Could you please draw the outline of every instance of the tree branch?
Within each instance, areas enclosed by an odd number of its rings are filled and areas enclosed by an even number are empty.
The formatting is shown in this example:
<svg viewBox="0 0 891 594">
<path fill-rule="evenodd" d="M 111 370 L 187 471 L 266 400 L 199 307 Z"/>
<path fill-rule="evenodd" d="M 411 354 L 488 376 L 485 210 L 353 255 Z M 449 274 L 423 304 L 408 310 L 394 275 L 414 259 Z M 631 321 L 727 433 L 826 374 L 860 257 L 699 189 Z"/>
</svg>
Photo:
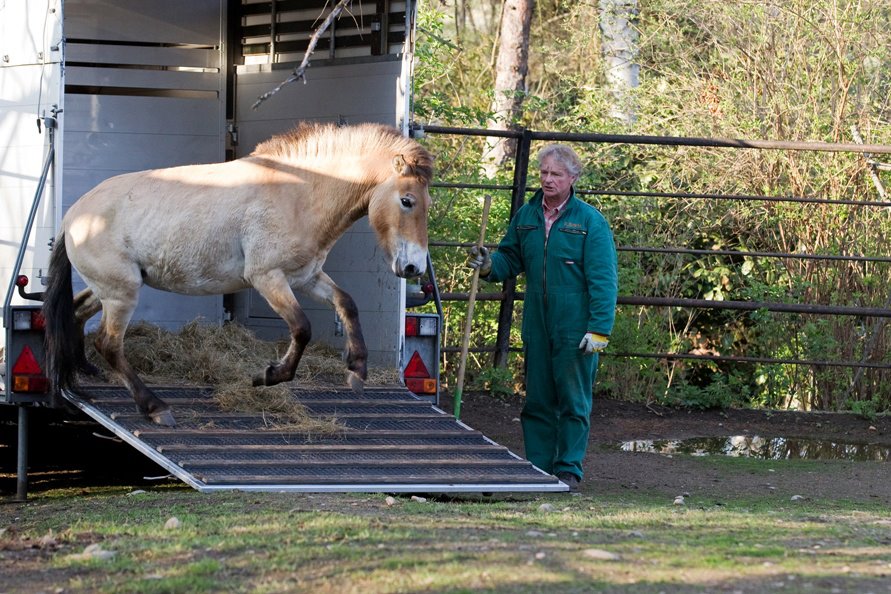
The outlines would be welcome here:
<svg viewBox="0 0 891 594">
<path fill-rule="evenodd" d="M 290 76 L 273 89 L 259 96 L 251 108 L 256 110 L 262 102 L 276 94 L 280 89 L 287 85 L 302 79 L 305 81 L 305 70 L 309 66 L 310 56 L 312 55 L 320 37 L 340 14 L 346 6 L 351 0 L 340 0 L 330 13 L 311 37 L 308 46 L 301 62 L 294 70 Z"/>
</svg>

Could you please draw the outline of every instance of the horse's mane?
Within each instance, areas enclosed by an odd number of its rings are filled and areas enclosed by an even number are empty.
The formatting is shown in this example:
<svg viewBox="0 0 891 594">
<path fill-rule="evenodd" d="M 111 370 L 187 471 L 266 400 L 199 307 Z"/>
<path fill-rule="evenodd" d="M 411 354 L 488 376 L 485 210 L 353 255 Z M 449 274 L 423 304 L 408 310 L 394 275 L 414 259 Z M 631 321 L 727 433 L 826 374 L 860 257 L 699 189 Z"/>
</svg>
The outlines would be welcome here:
<svg viewBox="0 0 891 594">
<path fill-rule="evenodd" d="M 288 132 L 274 136 L 258 145 L 250 156 L 286 157 L 291 158 L 336 158 L 348 152 L 351 154 L 385 150 L 393 156 L 401 155 L 410 169 L 409 173 L 428 185 L 433 178 L 433 156 L 413 139 L 403 136 L 396 128 L 381 124 L 367 123 L 349 126 L 340 126 L 330 123 L 312 123 L 302 122 Z"/>
</svg>

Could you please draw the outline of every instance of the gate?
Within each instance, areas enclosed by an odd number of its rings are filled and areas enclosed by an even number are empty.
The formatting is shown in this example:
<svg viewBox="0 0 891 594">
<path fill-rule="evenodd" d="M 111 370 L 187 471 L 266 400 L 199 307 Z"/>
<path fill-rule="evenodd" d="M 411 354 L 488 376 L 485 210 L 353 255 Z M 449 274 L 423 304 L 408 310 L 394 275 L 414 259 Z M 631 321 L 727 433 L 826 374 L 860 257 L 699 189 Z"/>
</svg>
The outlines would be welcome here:
<svg viewBox="0 0 891 594">
<path fill-rule="evenodd" d="M 595 201 L 600 198 L 734 201 L 744 204 L 787 204 L 799 206 L 806 217 L 807 208 L 853 207 L 887 212 L 891 206 L 876 175 L 878 169 L 891 169 L 873 159 L 873 155 L 891 154 L 891 146 L 856 143 L 832 143 L 625 135 L 619 134 L 578 134 L 517 130 L 505 131 L 417 125 L 413 133 L 418 137 L 439 137 L 456 136 L 471 140 L 475 137 L 501 137 L 517 142 L 512 185 L 451 181 L 432 184 L 443 191 L 485 191 L 497 198 L 510 199 L 510 216 L 525 202 L 527 193 L 535 189 L 526 186 L 533 143 L 558 142 L 580 145 L 620 146 L 734 150 L 753 149 L 760 151 L 803 151 L 819 153 L 852 153 L 862 156 L 879 198 L 875 200 L 859 198 L 829 199 L 817 196 L 805 196 L 639 191 L 604 188 L 576 188 L 577 195 Z M 813 316 L 843 317 L 857 323 L 863 335 L 861 357 L 848 359 L 763 356 L 711 352 L 707 349 L 691 349 L 687 351 L 644 351 L 624 350 L 622 344 L 615 344 L 602 356 L 610 358 L 661 360 L 667 364 L 682 361 L 705 361 L 725 363 L 806 366 L 820 370 L 846 368 L 852 373 L 851 392 L 867 370 L 891 370 L 891 361 L 884 355 L 883 338 L 891 312 L 891 296 L 886 287 L 884 297 L 879 303 L 867 304 L 854 300 L 847 303 L 808 302 L 805 295 L 793 296 L 786 300 L 713 299 L 634 293 L 633 289 L 619 292 L 618 305 L 644 309 L 668 308 L 706 312 L 734 311 L 749 312 L 754 316 L 766 312 L 809 319 Z M 874 278 L 890 279 L 891 258 L 880 253 L 860 253 L 857 246 L 846 246 L 843 253 L 808 253 L 777 250 L 701 249 L 686 246 L 617 245 L 620 258 L 620 278 L 623 255 L 672 258 L 722 257 L 741 262 L 745 259 L 790 262 L 845 263 L 860 267 L 874 267 Z M 515 280 L 504 282 L 500 291 L 484 291 L 476 296 L 476 300 L 500 302 L 496 343 L 471 347 L 470 352 L 492 353 L 494 366 L 505 366 L 508 352 L 521 350 L 509 340 L 515 301 L 522 298 Z M 463 249 L 473 245 L 468 241 L 440 240 L 431 242 L 432 249 L 445 250 Z M 445 291 L 440 294 L 443 302 L 468 300 L 467 292 Z M 461 348 L 455 345 L 442 345 L 442 353 L 457 353 Z"/>
</svg>

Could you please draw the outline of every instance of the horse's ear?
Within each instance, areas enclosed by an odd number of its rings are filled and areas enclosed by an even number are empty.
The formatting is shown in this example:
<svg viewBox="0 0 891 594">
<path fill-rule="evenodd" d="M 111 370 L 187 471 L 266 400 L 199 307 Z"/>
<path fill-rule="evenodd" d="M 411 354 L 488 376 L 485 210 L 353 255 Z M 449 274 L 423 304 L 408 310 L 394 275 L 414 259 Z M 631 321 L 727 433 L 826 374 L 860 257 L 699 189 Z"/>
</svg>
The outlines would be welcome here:
<svg viewBox="0 0 891 594">
<path fill-rule="evenodd" d="M 409 167 L 405 159 L 402 155 L 398 155 L 394 158 L 393 163 L 394 169 L 397 174 L 403 176 L 409 174 Z"/>
</svg>

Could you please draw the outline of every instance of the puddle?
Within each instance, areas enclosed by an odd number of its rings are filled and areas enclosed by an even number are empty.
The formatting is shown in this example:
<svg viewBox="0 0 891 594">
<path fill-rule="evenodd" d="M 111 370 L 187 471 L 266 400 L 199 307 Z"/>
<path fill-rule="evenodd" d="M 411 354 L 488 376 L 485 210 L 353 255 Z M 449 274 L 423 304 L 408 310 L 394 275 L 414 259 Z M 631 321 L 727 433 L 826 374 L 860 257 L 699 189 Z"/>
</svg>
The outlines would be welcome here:
<svg viewBox="0 0 891 594">
<path fill-rule="evenodd" d="M 695 456 L 719 455 L 774 460 L 838 460 L 861 461 L 891 461 L 891 447 L 871 444 L 859 444 L 817 440 L 782 438 L 767 438 L 756 436 L 732 436 L 728 437 L 627 441 L 620 444 L 619 448 L 624 451 L 654 453 L 669 455 L 680 454 Z"/>
</svg>

